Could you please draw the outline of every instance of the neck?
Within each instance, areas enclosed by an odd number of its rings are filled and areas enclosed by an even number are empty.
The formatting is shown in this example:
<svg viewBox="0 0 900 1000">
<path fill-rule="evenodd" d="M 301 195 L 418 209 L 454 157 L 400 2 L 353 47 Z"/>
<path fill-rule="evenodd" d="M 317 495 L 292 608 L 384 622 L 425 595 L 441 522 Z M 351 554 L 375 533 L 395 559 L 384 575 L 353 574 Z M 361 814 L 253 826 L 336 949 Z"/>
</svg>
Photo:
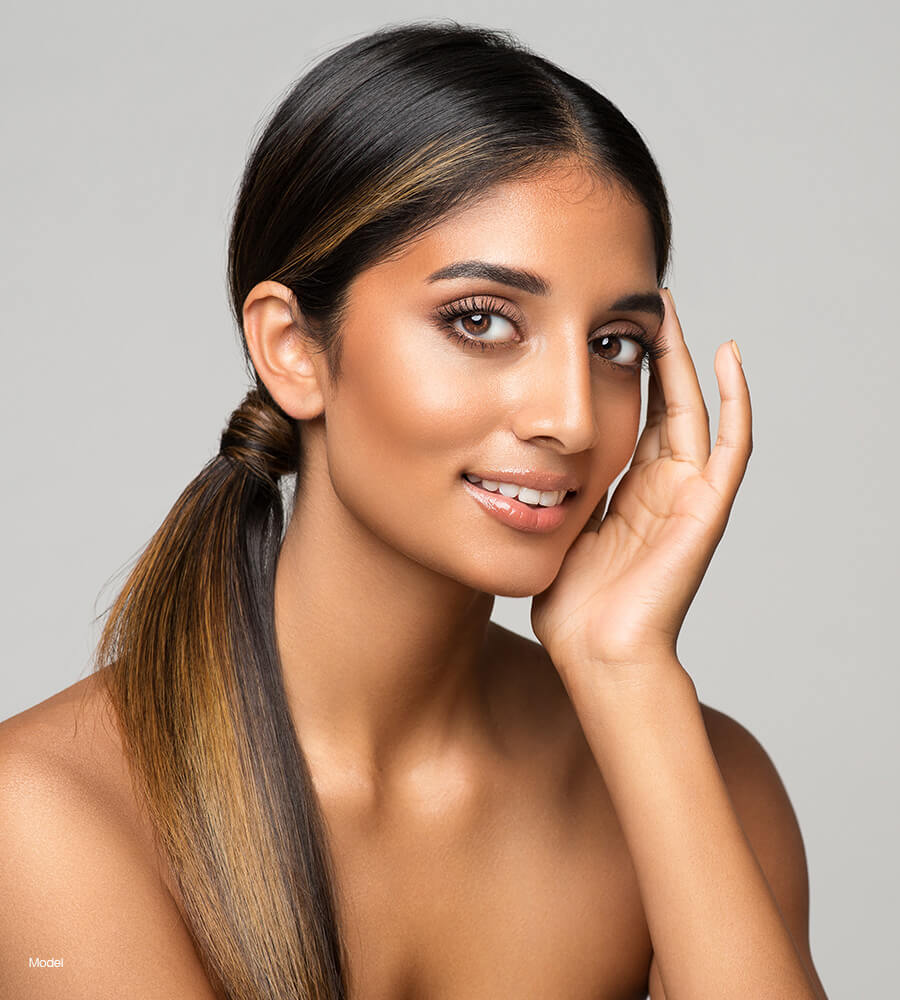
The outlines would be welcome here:
<svg viewBox="0 0 900 1000">
<path fill-rule="evenodd" d="M 281 548 L 274 585 L 276 634 L 289 708 L 307 758 L 383 779 L 387 773 L 404 771 L 461 739 L 484 737 L 489 728 L 485 665 L 492 628 L 490 618 L 495 596 L 469 588 L 406 557 L 360 523 L 335 495 L 327 476 L 308 470 Z"/>
</svg>

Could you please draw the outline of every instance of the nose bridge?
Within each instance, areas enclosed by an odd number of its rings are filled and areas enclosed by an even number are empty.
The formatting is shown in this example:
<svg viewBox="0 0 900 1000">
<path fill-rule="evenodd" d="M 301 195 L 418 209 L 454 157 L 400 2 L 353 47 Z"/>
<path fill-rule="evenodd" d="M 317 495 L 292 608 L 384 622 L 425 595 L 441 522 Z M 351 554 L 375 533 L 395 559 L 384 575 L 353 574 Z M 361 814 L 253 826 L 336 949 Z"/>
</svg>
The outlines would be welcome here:
<svg viewBox="0 0 900 1000">
<path fill-rule="evenodd" d="M 590 449 L 596 441 L 597 430 L 588 342 L 582 330 L 571 325 L 560 325 L 541 338 L 541 349 L 529 358 L 526 378 L 516 415 L 515 428 L 517 436 L 523 439 L 538 437 L 554 438 L 567 453 Z"/>
</svg>

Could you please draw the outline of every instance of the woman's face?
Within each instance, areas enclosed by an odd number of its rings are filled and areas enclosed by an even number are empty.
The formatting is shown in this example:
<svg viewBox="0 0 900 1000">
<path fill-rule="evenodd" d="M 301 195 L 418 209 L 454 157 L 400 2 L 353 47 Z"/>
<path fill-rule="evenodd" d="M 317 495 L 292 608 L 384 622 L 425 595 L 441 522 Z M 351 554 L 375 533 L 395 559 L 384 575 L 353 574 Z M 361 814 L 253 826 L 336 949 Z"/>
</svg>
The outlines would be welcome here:
<svg viewBox="0 0 900 1000">
<path fill-rule="evenodd" d="M 367 269 L 351 284 L 344 326 L 341 378 L 326 394 L 324 435 L 327 465 L 335 496 L 363 526 L 412 560 L 484 592 L 520 597 L 540 592 L 553 581 L 568 550 L 601 498 L 633 454 L 640 422 L 642 346 L 631 338 L 651 339 L 659 330 L 660 317 L 647 302 L 621 302 L 636 293 L 658 300 L 653 239 L 646 210 L 617 187 L 601 181 L 581 167 L 561 162 L 535 178 L 500 184 L 476 204 L 445 219 L 397 257 Z M 555 475 L 576 491 L 557 506 Z M 467 476 L 505 485 L 497 492 L 466 481 Z M 533 491 L 511 499 L 509 486 L 529 485 Z"/>
</svg>

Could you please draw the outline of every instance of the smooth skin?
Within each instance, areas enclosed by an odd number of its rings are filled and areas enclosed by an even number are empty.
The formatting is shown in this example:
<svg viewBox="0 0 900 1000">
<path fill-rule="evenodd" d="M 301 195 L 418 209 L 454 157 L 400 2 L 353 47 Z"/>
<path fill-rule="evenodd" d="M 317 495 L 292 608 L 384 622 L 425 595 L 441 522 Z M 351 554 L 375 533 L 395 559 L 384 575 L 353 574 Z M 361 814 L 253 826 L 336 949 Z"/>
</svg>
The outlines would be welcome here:
<svg viewBox="0 0 900 1000">
<path fill-rule="evenodd" d="M 727 343 L 715 355 L 722 402 L 718 443 L 710 452 L 708 418 L 671 298 L 662 292 L 663 313 L 611 308 L 623 294 L 657 291 L 651 233 L 643 207 L 575 162 L 563 162 L 536 177 L 500 185 L 353 281 L 343 330 L 343 375 L 335 386 L 306 337 L 301 307 L 278 282 L 257 284 L 244 302 L 244 330 L 256 371 L 284 410 L 303 422 L 303 485 L 281 550 L 276 581 L 276 632 L 290 708 L 330 828 L 355 998 L 585 998 L 824 997 L 809 951 L 807 863 L 797 822 L 776 769 L 754 737 L 729 716 L 701 704 L 674 650 L 679 628 L 722 532 L 750 452 L 750 403 L 744 376 Z M 0 919 L 0 981 L 14 982 L 18 997 L 211 997 L 181 918 L 178 896 L 129 787 L 120 741 L 92 677 L 0 726 L 0 892 L 15 903 Z M 525 533 L 488 517 L 461 485 L 463 472 L 512 465 L 576 475 L 580 488 L 561 527 L 547 535 Z M 647 425 L 639 442 L 640 372 L 615 367 L 616 340 L 631 332 L 661 337 L 667 352 L 653 362 Z M 438 269 L 473 258 L 529 271 L 547 285 L 542 292 L 482 278 L 428 279 Z M 495 594 L 531 596 L 537 645 L 489 622 Z M 449 303 L 474 298 L 491 320 L 456 319 L 454 331 L 497 341 L 494 351 L 454 341 L 434 313 Z M 65 970 L 27 971 L 28 954 L 65 956 Z M 631 460 L 596 532 L 611 484 Z"/>
</svg>

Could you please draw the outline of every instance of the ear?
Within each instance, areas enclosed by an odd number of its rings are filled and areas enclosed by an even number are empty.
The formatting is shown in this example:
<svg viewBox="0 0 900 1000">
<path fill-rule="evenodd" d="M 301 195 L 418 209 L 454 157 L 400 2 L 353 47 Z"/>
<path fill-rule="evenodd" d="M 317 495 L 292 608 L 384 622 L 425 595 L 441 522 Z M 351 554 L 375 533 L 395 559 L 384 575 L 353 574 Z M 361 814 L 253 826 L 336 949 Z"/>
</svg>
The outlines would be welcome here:
<svg viewBox="0 0 900 1000">
<path fill-rule="evenodd" d="M 324 396 L 322 390 L 326 377 L 325 361 L 303 330 L 303 318 L 295 297 L 289 288 L 275 281 L 263 281 L 254 286 L 245 299 L 242 312 L 244 333 L 252 362 L 256 372 L 273 398 L 286 413 L 295 419 L 312 419 L 324 411 Z"/>
</svg>

